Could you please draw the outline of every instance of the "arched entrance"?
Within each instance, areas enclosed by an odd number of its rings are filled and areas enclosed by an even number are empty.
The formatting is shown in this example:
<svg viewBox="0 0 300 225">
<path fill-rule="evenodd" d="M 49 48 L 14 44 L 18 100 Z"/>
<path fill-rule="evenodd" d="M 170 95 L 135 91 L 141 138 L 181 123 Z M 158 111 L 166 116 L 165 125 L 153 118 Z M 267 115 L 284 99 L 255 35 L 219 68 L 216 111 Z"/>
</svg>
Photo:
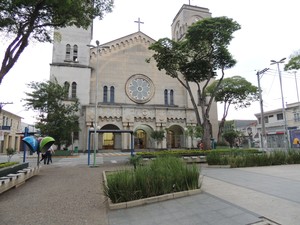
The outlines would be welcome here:
<svg viewBox="0 0 300 225">
<path fill-rule="evenodd" d="M 151 134 L 152 128 L 147 125 L 140 125 L 135 129 L 134 134 L 134 148 L 137 149 L 148 149 L 153 147 L 153 143 L 151 143 L 150 132 Z"/>
<path fill-rule="evenodd" d="M 120 145 L 121 147 L 121 134 L 117 133 L 105 133 L 101 134 L 99 142 L 102 149 L 114 149 L 119 148 Z M 119 130 L 119 128 L 115 125 L 111 124 L 107 124 L 100 129 L 103 130 Z"/>
<path fill-rule="evenodd" d="M 185 147 L 184 135 L 183 128 L 178 125 L 171 125 L 167 130 L 167 147 L 170 148 L 181 148 Z"/>
<path fill-rule="evenodd" d="M 135 134 L 134 143 L 134 148 L 137 149 L 142 149 L 146 148 L 147 139 L 147 135 L 145 131 L 141 129 L 138 129 Z"/>
</svg>

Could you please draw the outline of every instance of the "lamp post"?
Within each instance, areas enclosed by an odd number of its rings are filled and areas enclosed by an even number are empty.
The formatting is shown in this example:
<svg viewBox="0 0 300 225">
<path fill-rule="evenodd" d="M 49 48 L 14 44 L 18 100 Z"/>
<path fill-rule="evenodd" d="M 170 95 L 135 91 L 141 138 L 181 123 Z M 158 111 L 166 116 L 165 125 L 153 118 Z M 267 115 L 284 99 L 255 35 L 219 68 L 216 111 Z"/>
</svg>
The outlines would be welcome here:
<svg viewBox="0 0 300 225">
<path fill-rule="evenodd" d="M 261 90 L 260 81 L 260 77 L 261 73 L 262 75 L 268 70 L 270 69 L 268 68 L 266 68 L 261 71 L 259 71 L 256 73 L 258 81 L 259 95 L 260 102 L 261 116 L 261 123 L 262 127 L 261 134 L 261 149 L 265 150 L 264 149 L 266 141 L 266 137 L 265 122 L 264 118 L 263 103 L 261 92 L 262 92 Z"/>
<path fill-rule="evenodd" d="M 96 53 L 97 57 L 97 61 L 96 65 L 97 69 L 95 73 L 95 80 L 96 84 L 95 93 L 95 103 L 94 116 L 95 114 L 94 123 L 94 158 L 93 165 L 95 168 L 96 164 L 96 153 L 98 145 L 97 131 L 98 119 L 98 92 L 99 90 L 98 77 L 100 73 L 99 72 L 99 59 L 100 49 L 106 48 L 110 48 L 107 46 L 100 46 L 100 43 L 97 39 L 96 41 L 96 46 L 92 45 L 87 45 L 88 47 L 93 48 L 97 48 L 97 52 Z"/>
<path fill-rule="evenodd" d="M 284 63 L 284 60 L 287 58 L 282 58 L 282 59 L 278 61 L 272 60 L 271 61 L 271 65 L 277 64 L 278 74 L 279 74 L 280 86 L 281 91 L 282 105 L 282 110 L 284 121 L 284 134 L 285 144 L 285 148 L 287 149 L 289 148 L 289 144 L 288 135 L 287 126 L 286 113 L 284 103 L 284 98 L 283 94 L 282 83 L 281 72 L 279 66 L 280 63 Z"/>
<path fill-rule="evenodd" d="M 297 100 L 299 104 L 299 94 L 298 89 L 297 78 L 296 73 L 297 75 L 297 71 L 293 71 L 295 80 L 296 89 L 297 95 Z"/>
</svg>

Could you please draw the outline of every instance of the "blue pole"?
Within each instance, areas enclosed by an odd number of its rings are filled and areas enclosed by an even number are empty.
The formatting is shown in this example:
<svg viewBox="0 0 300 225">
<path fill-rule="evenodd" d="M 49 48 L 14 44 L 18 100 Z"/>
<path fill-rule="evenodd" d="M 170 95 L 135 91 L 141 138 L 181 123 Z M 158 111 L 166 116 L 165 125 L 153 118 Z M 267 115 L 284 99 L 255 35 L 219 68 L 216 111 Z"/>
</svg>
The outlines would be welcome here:
<svg viewBox="0 0 300 225">
<path fill-rule="evenodd" d="M 131 135 L 131 156 L 134 156 L 134 137 L 132 132 Z"/>
<path fill-rule="evenodd" d="M 26 158 L 26 145 L 27 144 L 23 143 L 23 164 L 25 162 Z M 24 137 L 27 137 L 28 135 L 28 127 L 25 127 L 24 133 Z"/>
<path fill-rule="evenodd" d="M 91 139 L 90 135 L 90 131 L 89 129 L 88 140 L 88 165 L 90 165 L 90 139 Z"/>
</svg>

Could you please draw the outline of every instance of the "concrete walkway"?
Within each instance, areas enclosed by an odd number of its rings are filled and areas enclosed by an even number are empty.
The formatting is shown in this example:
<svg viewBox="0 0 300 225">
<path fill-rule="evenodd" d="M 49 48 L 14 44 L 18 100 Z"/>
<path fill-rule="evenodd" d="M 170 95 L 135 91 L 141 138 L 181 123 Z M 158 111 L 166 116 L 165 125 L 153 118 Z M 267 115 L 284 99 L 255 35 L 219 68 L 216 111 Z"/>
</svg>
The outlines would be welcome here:
<svg viewBox="0 0 300 225">
<path fill-rule="evenodd" d="M 50 165 L 42 166 L 40 174 L 27 181 L 24 185 L 6 192 L 0 195 L 0 219 L 1 225 L 30 225 L 34 224 L 53 225 L 61 224 L 66 225 L 138 225 L 156 224 L 189 225 L 193 224 L 210 225 L 233 225 L 258 224 L 262 225 L 271 224 L 294 225 L 299 224 L 300 218 L 300 165 L 295 165 L 234 169 L 201 167 L 204 176 L 201 194 L 133 208 L 117 210 L 108 210 L 102 188 L 102 170 L 112 170 L 125 167 L 125 165 L 101 165 L 95 168 L 91 168 L 86 165 L 69 162 L 65 165 L 59 160 Z M 262 221 L 264 217 L 274 222 Z"/>
</svg>

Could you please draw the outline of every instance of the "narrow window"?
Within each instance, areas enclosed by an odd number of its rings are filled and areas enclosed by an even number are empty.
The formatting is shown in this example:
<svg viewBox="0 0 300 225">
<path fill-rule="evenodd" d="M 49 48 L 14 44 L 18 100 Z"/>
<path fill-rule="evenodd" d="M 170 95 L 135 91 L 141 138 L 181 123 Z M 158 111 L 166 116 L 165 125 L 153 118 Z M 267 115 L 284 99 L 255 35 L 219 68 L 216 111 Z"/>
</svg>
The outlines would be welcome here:
<svg viewBox="0 0 300 225">
<path fill-rule="evenodd" d="M 103 93 L 103 102 L 105 102 L 106 104 L 107 100 L 107 92 L 108 90 L 107 86 L 104 86 Z"/>
<path fill-rule="evenodd" d="M 68 98 L 69 94 L 69 89 L 70 85 L 69 82 L 65 81 L 64 84 L 65 94 L 65 98 Z"/>
<path fill-rule="evenodd" d="M 73 47 L 73 60 L 74 62 L 78 62 L 78 47 L 79 46 L 75 45 Z"/>
<path fill-rule="evenodd" d="M 77 83 L 76 82 L 72 82 L 72 87 L 71 98 L 76 98 L 77 87 Z"/>
<path fill-rule="evenodd" d="M 68 43 L 66 46 L 66 60 L 70 60 L 71 58 L 71 47 Z"/>
<path fill-rule="evenodd" d="M 114 90 L 115 92 L 114 86 L 111 86 L 110 89 L 110 102 L 113 103 L 114 103 Z"/>
<path fill-rule="evenodd" d="M 170 90 L 170 105 L 174 105 L 174 91 L 172 90 Z"/>
<path fill-rule="evenodd" d="M 168 91 L 166 88 L 164 91 L 164 104 L 167 105 L 168 105 Z"/>
</svg>

